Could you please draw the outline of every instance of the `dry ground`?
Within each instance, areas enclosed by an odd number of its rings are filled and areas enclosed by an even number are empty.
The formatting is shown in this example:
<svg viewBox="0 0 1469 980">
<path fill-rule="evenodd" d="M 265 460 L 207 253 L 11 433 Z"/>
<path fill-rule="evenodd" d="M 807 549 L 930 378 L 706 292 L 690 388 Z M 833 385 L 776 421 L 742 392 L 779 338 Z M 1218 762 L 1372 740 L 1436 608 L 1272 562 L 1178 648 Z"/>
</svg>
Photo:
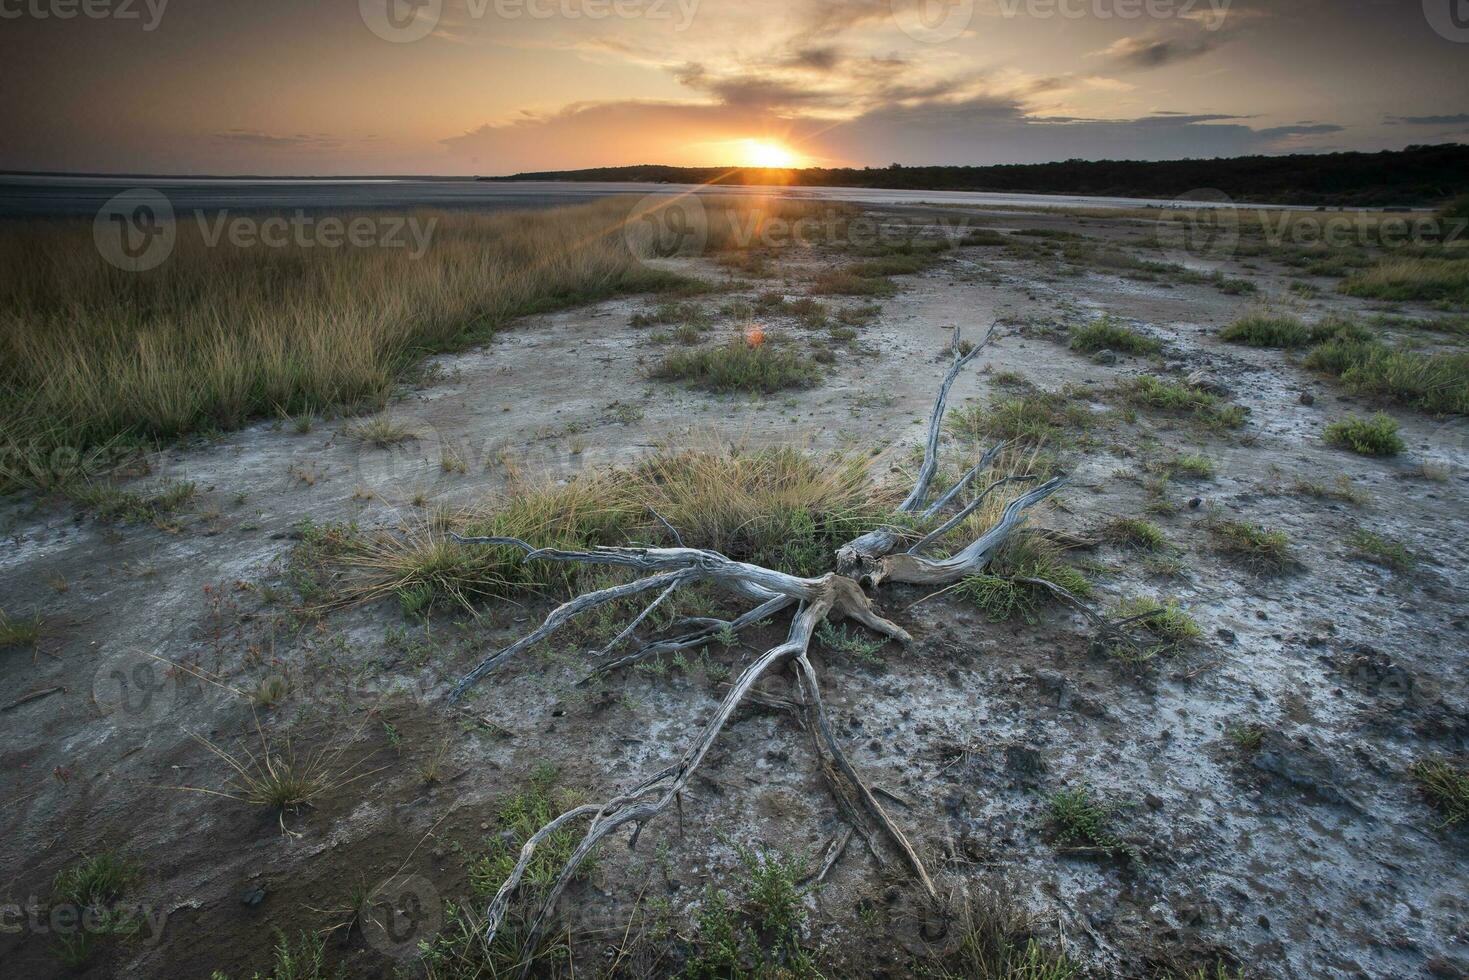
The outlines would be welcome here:
<svg viewBox="0 0 1469 980">
<path fill-rule="evenodd" d="M 1090 649 L 1086 620 L 1052 606 L 1035 623 L 994 623 L 959 599 L 892 589 L 884 606 L 917 640 L 867 658 L 818 649 L 832 710 L 863 772 L 899 800 L 892 811 L 952 889 L 1005 888 L 1033 912 L 1037 934 L 1101 975 L 1145 976 L 1224 961 L 1252 976 L 1461 976 L 1469 966 L 1469 830 L 1442 826 L 1407 771 L 1417 758 L 1465 752 L 1468 424 L 1394 410 L 1409 450 L 1388 461 L 1352 456 L 1322 441 L 1326 422 L 1365 405 L 1276 352 L 1225 345 L 1214 334 L 1260 300 L 1199 283 L 1142 280 L 969 246 L 902 285 L 851 343 L 836 343 L 819 386 L 767 396 L 713 395 L 646 378 L 665 347 L 629 320 L 657 301 L 635 297 L 522 321 L 484 349 L 437 358 L 433 381 L 405 392 L 389 411 L 419 435 L 394 450 L 370 449 L 346 434 L 353 419 L 262 425 L 166 452 L 136 485 L 190 479 L 200 494 L 164 526 L 119 524 L 30 499 L 4 505 L 0 581 L 4 609 L 43 615 L 39 646 L 6 651 L 0 903 L 45 903 L 57 871 L 83 855 L 124 851 L 141 869 L 131 896 L 158 915 L 162 932 L 103 945 L 86 976 L 237 976 L 268 968 L 274 929 L 332 928 L 327 953 L 357 976 L 389 975 L 438 924 L 438 900 L 471 898 L 464 865 L 494 830 L 498 803 L 549 763 L 559 785 L 602 795 L 674 757 L 716 700 L 718 671 L 760 648 L 761 633 L 686 670 L 632 671 L 588 693 L 574 659 L 526 656 L 478 688 L 462 713 L 445 709 L 441 695 L 464 668 L 535 623 L 545 607 L 504 604 L 418 623 L 390 602 L 311 616 L 293 610 L 304 582 L 290 555 L 311 524 L 380 525 L 504 488 L 513 473 L 557 476 L 633 460 L 654 445 L 729 439 L 875 452 L 877 473 L 908 463 L 940 375 L 950 327 L 1005 323 L 995 347 L 955 386 L 954 407 L 1015 391 L 1016 375 L 1050 392 L 1073 382 L 1109 420 L 1060 453 L 1075 483 L 1033 521 L 1093 540 L 1112 518 L 1147 517 L 1162 527 L 1177 563 L 1102 542 L 1084 555 L 1103 606 L 1136 595 L 1176 598 L 1204 631 L 1200 643 L 1140 668 Z M 815 855 L 840 826 L 799 725 L 778 711 L 742 711 L 683 800 L 682 812 L 650 827 L 634 853 L 615 842 L 565 903 L 588 971 L 619 943 L 638 902 L 683 915 L 732 870 L 740 843 Z M 904 956 L 930 938 L 905 881 L 853 845 L 820 892 L 811 938 L 834 973 L 905 975 Z M 326 750 L 355 779 L 286 816 L 182 787 L 222 788 L 229 772 L 204 743 L 259 750 L 262 729 L 304 753 Z M 1140 373 L 1201 374 L 1250 411 L 1242 429 L 1218 432 L 1145 410 L 1130 416 L 1104 396 L 1110 385 Z M 720 314 L 719 307 L 774 289 L 798 297 L 825 258 L 781 262 L 774 278 L 735 279 L 703 260 L 667 260 L 730 288 L 695 301 L 713 314 L 712 338 L 762 322 L 802 344 L 819 334 L 783 318 Z M 1048 798 L 1083 786 L 1115 807 L 1111 824 L 1132 858 L 1065 852 L 1048 827 Z M 1263 579 L 1216 550 L 1205 523 L 1225 517 L 1285 531 L 1297 567 Z M 348 927 L 363 888 L 408 875 L 426 914 L 392 939 Z M 1293 270 L 1256 257 L 1221 266 L 1308 317 L 1373 310 L 1321 280 L 1316 299 L 1286 292 Z M 1161 355 L 1101 363 L 1066 349 L 1064 331 L 1104 313 L 1163 343 Z M 67 975 L 50 927 L 7 918 L 0 949 L 9 976 Z M 1136 221 L 997 213 L 992 228 L 1054 228 L 1145 247 L 1152 228 Z M 1402 571 L 1365 561 L 1349 541 L 1359 527 L 1401 542 L 1418 560 Z M 1149 486 L 1148 464 L 1184 451 L 1209 457 L 1217 475 Z M 258 710 L 243 695 L 271 676 L 290 677 L 292 693 Z M 1301 492 L 1345 478 L 1357 501 Z M 442 779 L 430 785 L 422 773 L 442 751 Z M 150 670 L 157 689 L 142 699 L 136 685 Z"/>
</svg>

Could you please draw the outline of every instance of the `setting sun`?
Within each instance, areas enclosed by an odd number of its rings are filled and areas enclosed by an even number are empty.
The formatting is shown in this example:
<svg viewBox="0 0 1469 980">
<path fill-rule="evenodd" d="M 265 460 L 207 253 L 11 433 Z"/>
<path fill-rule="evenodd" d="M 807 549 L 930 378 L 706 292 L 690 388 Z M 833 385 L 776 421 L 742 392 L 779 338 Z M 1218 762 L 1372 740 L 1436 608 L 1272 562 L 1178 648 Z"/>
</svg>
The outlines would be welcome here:
<svg viewBox="0 0 1469 980">
<path fill-rule="evenodd" d="M 801 166 L 801 156 L 779 143 L 766 140 L 748 139 L 741 143 L 741 164 L 745 166 L 771 168 L 785 168 Z"/>
</svg>

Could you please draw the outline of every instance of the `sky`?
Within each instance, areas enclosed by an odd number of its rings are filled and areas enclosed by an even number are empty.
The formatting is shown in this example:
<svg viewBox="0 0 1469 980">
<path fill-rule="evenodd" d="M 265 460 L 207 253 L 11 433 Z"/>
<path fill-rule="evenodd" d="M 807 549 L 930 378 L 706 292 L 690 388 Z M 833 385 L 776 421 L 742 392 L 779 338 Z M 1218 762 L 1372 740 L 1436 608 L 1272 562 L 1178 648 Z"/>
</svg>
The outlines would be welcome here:
<svg viewBox="0 0 1469 980">
<path fill-rule="evenodd" d="M 1018 163 L 1070 159 L 1160 159 L 1400 148 L 1413 143 L 1469 142 L 1469 0 L 413 0 L 0 0 L 0 169 L 187 174 L 490 174 L 631 164 L 857 166 Z"/>
</svg>

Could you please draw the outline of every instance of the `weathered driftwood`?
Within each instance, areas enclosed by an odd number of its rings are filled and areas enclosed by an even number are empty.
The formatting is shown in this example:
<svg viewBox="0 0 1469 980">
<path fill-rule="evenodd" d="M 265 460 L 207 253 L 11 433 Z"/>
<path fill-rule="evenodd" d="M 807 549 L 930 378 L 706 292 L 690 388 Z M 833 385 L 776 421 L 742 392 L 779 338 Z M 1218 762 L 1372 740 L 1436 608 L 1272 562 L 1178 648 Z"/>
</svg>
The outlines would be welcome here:
<svg viewBox="0 0 1469 980">
<path fill-rule="evenodd" d="M 543 550 L 516 538 L 455 536 L 462 543 L 518 547 L 526 560 L 621 566 L 643 574 L 632 582 L 575 597 L 552 612 L 538 629 L 478 663 L 451 691 L 454 700 L 504 662 L 546 638 L 578 614 L 607 603 L 658 590 L 655 600 L 598 653 L 608 657 L 674 590 L 697 583 L 708 583 L 759 604 L 734 620 L 692 619 L 679 624 L 690 632 L 645 644 L 595 670 L 598 675 L 648 656 L 704 645 L 797 606 L 786 640 L 752 660 L 726 690 L 716 713 L 673 764 L 604 803 L 581 805 L 557 817 L 525 841 L 514 868 L 487 909 L 483 936 L 488 943 L 500 928 L 538 847 L 556 830 L 586 819 L 586 831 L 535 914 L 525 942 L 533 948 L 549 925 L 562 892 L 593 848 L 616 829 L 634 823 L 633 845 L 643 826 L 673 804 L 737 709 L 745 700 L 795 705 L 811 737 L 818 761 L 844 819 L 881 862 L 885 846 L 896 852 L 928 898 L 937 901 L 939 893 L 918 852 L 887 812 L 840 746 L 827 717 L 809 647 L 815 628 L 827 618 L 847 618 L 904 644 L 912 638 L 902 627 L 878 614 L 862 585 L 889 582 L 948 585 L 983 570 L 1032 507 L 1059 491 L 1066 481 L 1055 477 L 1009 502 L 995 525 L 952 556 L 932 559 L 921 554 L 976 510 L 984 496 L 1010 480 L 993 483 L 955 515 L 915 541 L 910 526 L 935 518 L 996 460 L 1005 444 L 994 446 L 957 483 L 931 503 L 926 503 L 935 476 L 948 394 L 959 373 L 985 349 L 997 330 L 993 324 L 979 344 L 963 353 L 956 328 L 953 361 L 940 386 L 930 418 L 923 459 L 912 490 L 897 509 L 892 526 L 878 527 L 848 542 L 835 554 L 836 571 L 808 579 L 736 560 L 713 551 L 685 547 L 675 528 L 654 512 L 679 545 L 671 548 L 598 548 L 587 551 Z M 775 702 L 754 687 L 762 677 L 789 664 L 799 700 Z M 850 832 L 836 839 L 822 862 L 823 878 L 844 848 Z"/>
</svg>

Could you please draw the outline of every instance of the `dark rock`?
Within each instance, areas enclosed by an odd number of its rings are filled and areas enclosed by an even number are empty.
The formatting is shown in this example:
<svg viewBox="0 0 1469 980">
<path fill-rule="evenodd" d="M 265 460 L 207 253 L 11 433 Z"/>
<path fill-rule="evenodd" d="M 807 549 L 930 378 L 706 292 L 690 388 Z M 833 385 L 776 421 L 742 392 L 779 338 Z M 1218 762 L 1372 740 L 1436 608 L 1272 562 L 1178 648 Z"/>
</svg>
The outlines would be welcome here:
<svg viewBox="0 0 1469 980">
<path fill-rule="evenodd" d="M 1221 627 L 1216 630 L 1216 637 L 1225 642 L 1231 644 L 1236 643 L 1237 637 L 1234 631 Z"/>
<path fill-rule="evenodd" d="M 1301 405 L 1308 406 L 1314 405 L 1315 401 L 1314 395 L 1309 392 L 1302 392 L 1299 397 L 1299 401 Z"/>
<path fill-rule="evenodd" d="M 1108 349 L 1103 349 L 1096 352 L 1092 355 L 1092 360 L 1099 365 L 1112 365 L 1116 364 L 1118 358 L 1116 353 Z"/>
<path fill-rule="evenodd" d="M 266 896 L 266 889 L 262 886 L 255 886 L 245 890 L 241 896 L 241 903 L 247 907 L 252 908 L 256 908 L 262 904 Z"/>
<path fill-rule="evenodd" d="M 1193 497 L 1188 502 L 1189 509 L 1198 509 L 1202 503 L 1202 499 L 1198 497 Z"/>
</svg>

